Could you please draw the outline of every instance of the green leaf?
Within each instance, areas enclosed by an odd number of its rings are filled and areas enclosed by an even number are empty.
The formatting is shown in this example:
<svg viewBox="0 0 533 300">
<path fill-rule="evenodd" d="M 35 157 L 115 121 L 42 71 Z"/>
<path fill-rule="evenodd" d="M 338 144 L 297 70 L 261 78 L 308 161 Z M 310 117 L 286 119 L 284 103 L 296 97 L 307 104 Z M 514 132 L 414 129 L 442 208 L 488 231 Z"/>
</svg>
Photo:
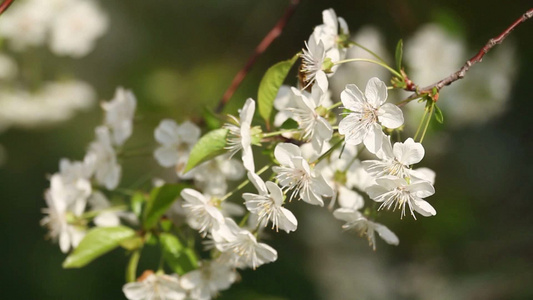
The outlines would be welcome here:
<svg viewBox="0 0 533 300">
<path fill-rule="evenodd" d="M 154 188 L 151 193 L 143 215 L 143 227 L 145 230 L 149 230 L 155 227 L 159 220 L 177 198 L 186 185 L 182 184 L 166 184 L 159 187 Z"/>
<path fill-rule="evenodd" d="M 131 203 L 130 203 L 132 211 L 134 212 L 137 217 L 140 217 L 142 209 L 142 206 L 146 200 L 144 194 L 140 192 L 136 192 L 132 197 L 131 199 Z"/>
<path fill-rule="evenodd" d="M 172 234 L 168 233 L 161 233 L 159 237 L 163 252 L 163 256 L 168 265 L 172 268 L 172 270 L 180 275 L 184 274 L 192 270 L 196 269 L 198 265 L 197 258 L 193 250 L 189 248 L 183 246 L 177 237 Z"/>
<path fill-rule="evenodd" d="M 440 108 L 435 104 L 434 106 L 435 110 L 435 117 L 438 122 L 442 124 L 443 124 L 444 120 L 443 114 Z"/>
<path fill-rule="evenodd" d="M 184 172 L 187 172 L 201 163 L 206 161 L 219 155 L 225 152 L 226 142 L 227 135 L 229 130 L 224 128 L 219 129 L 215 130 L 209 132 L 200 138 L 200 139 L 194 146 L 191 152 Z"/>
<path fill-rule="evenodd" d="M 280 62 L 274 65 L 267 70 L 260 83 L 258 91 L 258 107 L 259 113 L 264 120 L 269 124 L 275 98 L 280 88 L 288 74 L 291 68 L 299 56 L 299 54 L 297 54 L 288 60 Z"/>
<path fill-rule="evenodd" d="M 63 268 L 81 268 L 100 256 L 118 247 L 122 241 L 131 238 L 135 236 L 135 231 L 130 228 L 122 226 L 118 226 L 116 227 L 98 227 L 89 231 L 74 251 L 67 257 L 63 263 Z"/>
<path fill-rule="evenodd" d="M 207 128 L 211 130 L 219 128 L 222 126 L 222 122 L 219 116 L 213 112 L 213 111 L 206 107 L 204 107 L 203 110 L 203 117 L 205 121 Z"/>
<path fill-rule="evenodd" d="M 403 41 L 404 40 L 400 39 L 397 44 L 395 54 L 395 58 L 398 71 L 401 71 L 402 66 L 403 48 Z"/>
</svg>

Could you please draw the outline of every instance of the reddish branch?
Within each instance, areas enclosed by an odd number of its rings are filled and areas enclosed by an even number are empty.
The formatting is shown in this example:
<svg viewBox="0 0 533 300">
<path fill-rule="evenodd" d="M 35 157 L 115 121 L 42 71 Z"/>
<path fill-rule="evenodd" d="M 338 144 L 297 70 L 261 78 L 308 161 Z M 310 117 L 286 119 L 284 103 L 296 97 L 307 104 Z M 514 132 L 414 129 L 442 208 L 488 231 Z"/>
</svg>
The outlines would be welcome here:
<svg viewBox="0 0 533 300">
<path fill-rule="evenodd" d="M 6 0 L 1 3 L 3 4 L 0 4 L 0 15 L 6 11 L 9 6 L 15 1 L 13 0 Z"/>
<path fill-rule="evenodd" d="M 226 104 L 230 99 L 245 77 L 258 58 L 270 45 L 282 32 L 287 23 L 295 11 L 300 1 L 301 0 L 291 0 L 289 5 L 283 15 L 275 25 L 268 33 L 258 45 L 255 49 L 253 53 L 246 64 L 236 75 L 220 101 L 216 109 L 217 114 L 221 112 Z"/>
<path fill-rule="evenodd" d="M 489 40 L 483 48 L 479 50 L 479 52 L 465 63 L 458 71 L 443 79 L 431 85 L 422 88 L 402 102 L 404 104 L 410 100 L 415 99 L 419 97 L 424 94 L 430 94 L 435 87 L 438 90 L 458 80 L 463 78 L 468 70 L 475 64 L 482 61 L 483 57 L 496 45 L 502 43 L 503 41 L 511 32 L 513 30 L 522 23 L 533 17 L 533 8 L 531 8 L 519 18 L 515 21 L 499 35 Z M 408 87 L 407 90 L 415 91 L 414 87 L 410 89 Z"/>
</svg>

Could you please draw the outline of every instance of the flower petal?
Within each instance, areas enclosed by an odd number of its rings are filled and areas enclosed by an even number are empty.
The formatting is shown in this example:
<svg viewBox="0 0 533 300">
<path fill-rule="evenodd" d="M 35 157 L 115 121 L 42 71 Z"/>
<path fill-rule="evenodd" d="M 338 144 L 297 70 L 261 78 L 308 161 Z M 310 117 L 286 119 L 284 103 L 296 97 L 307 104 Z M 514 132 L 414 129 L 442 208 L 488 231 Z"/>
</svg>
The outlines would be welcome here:
<svg viewBox="0 0 533 300">
<path fill-rule="evenodd" d="M 392 129 L 400 127 L 404 122 L 403 114 L 400 108 L 393 104 L 387 103 L 379 107 L 378 114 L 378 119 L 381 124 L 386 127 Z"/>
<path fill-rule="evenodd" d="M 387 88 L 384 82 L 376 77 L 372 77 L 367 83 L 365 90 L 365 94 L 367 102 L 375 108 L 379 108 L 387 99 Z"/>
</svg>

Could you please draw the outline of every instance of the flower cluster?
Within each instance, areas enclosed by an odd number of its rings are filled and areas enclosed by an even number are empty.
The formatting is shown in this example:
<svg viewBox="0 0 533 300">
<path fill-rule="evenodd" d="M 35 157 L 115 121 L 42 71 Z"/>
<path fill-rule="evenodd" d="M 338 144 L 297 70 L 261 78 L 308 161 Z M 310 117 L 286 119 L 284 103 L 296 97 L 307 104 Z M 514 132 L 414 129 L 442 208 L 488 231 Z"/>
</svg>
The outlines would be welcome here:
<svg viewBox="0 0 533 300">
<path fill-rule="evenodd" d="M 124 144 L 132 134 L 136 100 L 130 91 L 118 87 L 113 101 L 101 104 L 105 113 L 104 124 L 96 128 L 96 140 L 91 143 L 83 162 L 61 161 L 60 172 L 51 176 L 51 186 L 45 193 L 48 208 L 43 223 L 49 226 L 51 238 L 59 240 L 62 252 L 74 251 L 65 262 L 66 266 L 80 266 L 79 258 L 84 253 L 101 253 L 120 246 L 128 250 L 131 256 L 128 276 L 123 291 L 128 299 L 212 299 L 221 291 L 230 287 L 238 278 L 238 269 L 254 269 L 277 260 L 279 252 L 263 241 L 267 234 L 283 232 L 290 234 L 298 228 L 298 218 L 291 207 L 302 202 L 320 207 L 327 206 L 333 217 L 344 222 L 343 229 L 356 231 L 367 238 L 371 247 L 376 250 L 376 232 L 387 244 L 398 245 L 400 240 L 390 229 L 378 222 L 379 210 L 399 210 L 402 219 L 407 213 L 416 219 L 415 212 L 423 216 L 435 216 L 437 211 L 424 199 L 434 194 L 434 172 L 426 168 L 414 168 L 424 157 L 425 151 L 421 143 L 412 138 L 403 139 L 404 113 L 397 104 L 387 103 L 389 86 L 377 77 L 369 79 L 363 92 L 356 84 L 348 83 L 340 93 L 333 93 L 328 85 L 338 66 L 351 61 L 343 60 L 349 48 L 354 45 L 348 41 L 349 31 L 345 21 L 331 9 L 323 11 L 323 23 L 315 28 L 301 53 L 300 81 L 291 87 L 270 82 L 266 74 L 264 81 L 279 92 L 266 102 L 261 92 L 257 102 L 249 97 L 237 116 L 218 116 L 226 123 L 202 135 L 202 128 L 190 121 L 162 120 L 153 133 L 159 145 L 151 154 L 161 167 L 170 169 L 172 176 L 158 182 L 151 191 L 126 190 L 124 197 L 118 187 L 122 171 L 118 157 L 129 154 Z M 156 272 L 147 269 L 141 277 L 137 277 L 137 263 L 144 244 L 158 244 L 162 251 L 162 263 Z M 94 250 L 88 241 L 99 239 L 111 240 L 105 249 Z M 367 62 L 373 62 L 399 76 L 399 72 L 379 61 L 363 58 Z M 89 229 L 91 222 L 98 226 L 108 226 L 108 230 Z M 121 225 L 120 217 L 130 220 L 128 226 Z M 114 194 L 115 203 L 107 200 L 106 195 Z M 263 121 L 256 120 L 256 106 Z M 375 210 L 368 203 L 376 203 L 380 206 Z M 243 180 L 235 187 L 230 181 Z M 85 257 L 83 263 L 96 257 Z M 282 62 L 293 65 L 294 60 Z"/>
<path fill-rule="evenodd" d="M 50 176 L 50 187 L 45 193 L 45 197 L 48 207 L 43 211 L 47 216 L 43 218 L 41 223 L 50 229 L 50 238 L 58 240 L 62 252 L 68 252 L 71 247 L 76 248 L 88 229 L 88 220 L 84 214 L 88 214 L 96 226 L 117 226 L 120 222 L 119 217 L 123 216 L 130 221 L 137 222 L 133 214 L 125 212 L 125 207 L 111 207 L 111 204 L 102 191 L 116 189 L 120 181 L 122 169 L 118 163 L 117 152 L 132 132 L 132 120 L 136 105 L 136 99 L 130 91 L 118 88 L 113 99 L 102 104 L 106 116 L 104 124 L 95 129 L 96 139 L 90 143 L 88 151 L 82 161 L 71 161 L 63 158 L 60 162 L 60 171 Z"/>
</svg>

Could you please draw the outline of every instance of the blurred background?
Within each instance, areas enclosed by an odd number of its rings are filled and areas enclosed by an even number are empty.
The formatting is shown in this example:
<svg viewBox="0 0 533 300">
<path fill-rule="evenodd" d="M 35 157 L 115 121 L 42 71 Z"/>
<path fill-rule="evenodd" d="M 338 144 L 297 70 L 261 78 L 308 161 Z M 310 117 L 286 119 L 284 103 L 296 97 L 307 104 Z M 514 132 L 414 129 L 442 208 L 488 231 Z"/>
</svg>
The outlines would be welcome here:
<svg viewBox="0 0 533 300">
<path fill-rule="evenodd" d="M 45 239 L 47 230 L 39 225 L 44 207 L 43 192 L 49 185 L 47 175 L 57 172 L 60 158 L 81 160 L 103 115 L 98 103 L 112 99 L 117 85 L 133 90 L 139 102 L 133 137 L 128 143 L 132 148 L 156 149 L 153 131 L 162 118 L 199 120 L 205 107 L 214 108 L 235 75 L 264 36 L 283 14 L 288 0 L 222 1 L 129 0 L 125 1 L 94 1 L 104 19 L 94 26 L 94 45 L 70 49 L 54 42 L 30 41 L 22 45 L 14 43 L 13 33 L 0 16 L 2 51 L 12 69 L 1 74 L 0 133 L 0 193 L 3 205 L 0 211 L 0 226 L 3 238 L 0 247 L 2 292 L 5 298 L 24 299 L 123 299 L 122 288 L 127 258 L 122 251 L 114 251 L 82 269 L 63 270 L 61 264 L 65 257 L 56 245 Z M 533 188 L 532 163 L 531 89 L 533 74 L 533 24 L 531 20 L 518 28 L 505 42 L 486 55 L 483 62 L 473 67 L 464 80 L 442 90 L 439 103 L 444 113 L 444 126 L 434 122 L 425 142 L 426 156 L 421 165 L 436 170 L 436 194 L 428 199 L 438 212 L 436 217 L 399 220 L 399 213 L 385 213 L 380 221 L 398 235 L 401 244 L 395 248 L 378 239 L 377 252 L 355 233 L 345 232 L 327 209 L 305 205 L 293 205 L 300 223 L 296 233 L 275 235 L 267 242 L 279 252 L 278 262 L 242 272 L 242 279 L 218 299 L 287 299 L 330 300 L 353 299 L 533 299 L 533 221 L 531 217 Z M 392 61 L 397 40 L 403 38 L 408 75 L 420 85 L 430 84 L 456 70 L 485 44 L 531 7 L 531 1 L 442 0 L 310 1 L 303 0 L 282 34 L 258 60 L 224 111 L 234 114 L 248 97 L 256 98 L 259 81 L 268 67 L 278 61 L 288 59 L 301 49 L 315 26 L 322 23 L 321 10 L 332 8 L 347 21 L 354 39 Z M 20 95 L 48 103 L 35 95 L 46 94 L 46 82 L 63 82 L 74 79 L 80 81 L 76 95 L 84 95 L 84 101 L 68 109 L 57 104 L 36 107 Z M 355 64 L 339 68 L 339 77 L 331 82 L 333 101 L 347 82 L 364 83 L 372 76 L 388 79 L 379 69 Z M 151 170 L 156 170 L 154 176 L 166 176 L 148 151 L 147 155 L 124 160 L 124 186 Z M 156 249 L 148 251 L 141 264 L 148 269 L 159 256 Z M 422 105 L 414 103 L 407 106 L 416 115 Z M 16 10 L 25 0 L 17 0 L 9 10 Z M 416 130 L 417 117 L 406 119 Z M 392 93 L 391 98 L 400 99 L 406 94 Z M 350 56 L 361 55 L 354 49 Z"/>
</svg>

